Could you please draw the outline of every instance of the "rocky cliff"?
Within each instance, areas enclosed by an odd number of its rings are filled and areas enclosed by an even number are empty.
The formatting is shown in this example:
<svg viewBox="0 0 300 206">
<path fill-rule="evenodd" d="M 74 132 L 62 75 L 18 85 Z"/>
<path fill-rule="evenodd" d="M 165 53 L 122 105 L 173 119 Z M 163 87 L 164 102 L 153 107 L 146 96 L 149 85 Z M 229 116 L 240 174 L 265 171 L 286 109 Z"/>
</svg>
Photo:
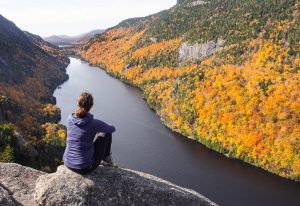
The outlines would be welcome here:
<svg viewBox="0 0 300 206">
<path fill-rule="evenodd" d="M 56 173 L 48 174 L 19 165 L 15 164 L 8 164 L 0 163 L 0 204 L 4 206 L 25 205 L 49 205 L 80 205 L 84 206 L 89 205 L 174 205 L 188 205 L 211 206 L 217 206 L 213 202 L 196 192 L 185 188 L 180 187 L 154 176 L 140 172 L 127 169 L 118 169 L 106 167 L 100 167 L 89 175 L 81 176 L 69 170 L 64 166 L 60 166 Z"/>
<path fill-rule="evenodd" d="M 196 44 L 198 43 L 192 44 L 190 44 L 187 42 L 182 43 L 182 44 L 179 49 L 179 62 L 181 63 L 185 61 L 195 62 L 197 61 L 201 61 L 208 57 L 209 56 L 217 52 L 221 49 L 222 44 L 225 43 L 221 40 L 217 40 L 219 41 L 211 41 L 201 44 Z"/>
</svg>

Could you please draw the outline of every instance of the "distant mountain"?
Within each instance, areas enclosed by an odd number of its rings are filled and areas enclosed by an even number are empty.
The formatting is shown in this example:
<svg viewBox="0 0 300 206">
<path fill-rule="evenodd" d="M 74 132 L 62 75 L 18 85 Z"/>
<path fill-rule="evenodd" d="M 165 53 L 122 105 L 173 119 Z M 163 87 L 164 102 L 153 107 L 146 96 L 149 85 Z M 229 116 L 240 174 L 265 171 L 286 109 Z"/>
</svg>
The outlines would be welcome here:
<svg viewBox="0 0 300 206">
<path fill-rule="evenodd" d="M 57 45 L 66 45 L 71 44 L 70 41 L 71 41 L 70 39 L 71 37 L 64 36 L 64 37 L 54 35 L 49 37 L 44 38 L 44 40 L 52 44 Z"/>
<path fill-rule="evenodd" d="M 60 35 L 56 35 L 44 38 L 44 40 L 52 44 L 57 45 L 81 45 L 86 43 L 92 38 L 96 35 L 99 34 L 103 33 L 106 30 L 94 30 L 87 33 L 85 33 L 75 36 Z"/>
<path fill-rule="evenodd" d="M 25 34 L 30 41 L 37 46 L 41 48 L 49 54 L 50 54 L 53 56 L 62 63 L 64 64 L 69 62 L 69 60 L 67 56 L 66 55 L 62 55 L 66 52 L 61 48 L 59 48 L 59 47 L 48 42 L 43 40 L 40 36 L 32 34 L 26 31 L 24 31 Z"/>
<path fill-rule="evenodd" d="M 57 122 L 60 120 L 60 110 L 55 105 L 55 100 L 53 93 L 56 87 L 67 79 L 66 68 L 69 63 L 69 59 L 63 55 L 59 47 L 54 46 L 45 41 L 39 36 L 21 30 L 12 22 L 0 15 L 0 161 L 10 162 L 14 161 L 20 163 L 33 166 L 37 168 L 51 168 L 51 161 L 56 161 L 54 156 L 45 153 L 49 145 L 45 138 L 45 127 L 50 125 L 53 129 Z M 35 152 L 30 152 L 26 148 L 32 147 L 28 145 L 33 145 L 40 155 Z M 56 143 L 63 145 L 58 139 Z M 24 134 L 24 138 L 19 136 Z M 46 160 L 47 157 L 51 159 Z M 56 151 L 53 152 L 60 154 Z"/>
</svg>

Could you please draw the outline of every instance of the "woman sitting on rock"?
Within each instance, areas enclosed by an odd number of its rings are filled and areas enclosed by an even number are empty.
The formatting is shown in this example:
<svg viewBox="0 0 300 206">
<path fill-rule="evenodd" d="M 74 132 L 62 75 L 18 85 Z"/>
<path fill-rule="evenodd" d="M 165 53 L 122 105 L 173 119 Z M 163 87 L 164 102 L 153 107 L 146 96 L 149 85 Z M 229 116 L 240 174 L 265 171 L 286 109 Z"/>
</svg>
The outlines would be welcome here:
<svg viewBox="0 0 300 206">
<path fill-rule="evenodd" d="M 75 113 L 69 116 L 68 120 L 67 129 L 67 146 L 65 151 L 63 160 L 65 165 L 71 170 L 77 173 L 82 174 L 86 174 L 92 171 L 98 167 L 102 161 L 104 165 L 115 167 L 118 167 L 112 160 L 111 154 L 112 134 L 115 130 L 115 127 L 97 119 L 94 119 L 92 114 L 89 113 L 89 112 L 93 105 L 93 98 L 90 93 L 84 92 L 78 97 L 77 101 L 78 107 Z"/>
</svg>

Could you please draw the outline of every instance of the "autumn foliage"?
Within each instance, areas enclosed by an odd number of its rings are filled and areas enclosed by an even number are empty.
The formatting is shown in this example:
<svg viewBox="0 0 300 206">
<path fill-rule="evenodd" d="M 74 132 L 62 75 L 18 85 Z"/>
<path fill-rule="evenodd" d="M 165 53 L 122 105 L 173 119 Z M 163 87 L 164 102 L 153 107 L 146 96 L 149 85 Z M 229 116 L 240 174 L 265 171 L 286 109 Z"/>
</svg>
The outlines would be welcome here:
<svg viewBox="0 0 300 206">
<path fill-rule="evenodd" d="M 103 67 L 107 72 L 135 85 L 141 88 L 148 103 L 161 117 L 165 124 L 171 128 L 204 144 L 208 147 L 220 152 L 231 158 L 237 158 L 287 178 L 300 181 L 300 63 L 299 42 L 294 42 L 292 46 L 282 38 L 286 34 L 296 25 L 299 17 L 299 5 L 297 4 L 289 20 L 268 22 L 264 30 L 258 31 L 257 36 L 226 46 L 223 50 L 199 63 L 174 64 L 178 49 L 182 42 L 183 38 L 177 38 L 151 42 L 141 46 L 140 43 L 147 33 L 148 26 L 139 32 L 132 27 L 117 27 L 103 33 L 103 41 L 95 41 L 82 50 L 82 57 L 90 63 Z M 253 19 L 251 24 L 258 24 Z"/>
<path fill-rule="evenodd" d="M 21 30 L 14 24 L 0 15 L 0 100 L 0 161 L 10 162 L 14 162 L 46 171 L 54 171 L 58 165 L 62 163 L 62 151 L 65 146 L 65 128 L 60 125 L 55 124 L 60 120 L 60 109 L 55 104 L 55 99 L 52 95 L 56 87 L 69 78 L 65 69 L 69 63 L 67 56 L 62 55 L 62 51 L 58 48 L 43 41 L 40 37 Z M 49 128 L 59 130 L 51 134 Z"/>
</svg>

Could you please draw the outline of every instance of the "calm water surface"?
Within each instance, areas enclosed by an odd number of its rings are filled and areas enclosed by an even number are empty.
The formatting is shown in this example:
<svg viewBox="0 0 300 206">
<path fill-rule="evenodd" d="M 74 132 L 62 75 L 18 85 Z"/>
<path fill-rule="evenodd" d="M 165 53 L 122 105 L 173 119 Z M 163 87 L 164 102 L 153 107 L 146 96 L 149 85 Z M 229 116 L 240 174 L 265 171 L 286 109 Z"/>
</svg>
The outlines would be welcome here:
<svg viewBox="0 0 300 206">
<path fill-rule="evenodd" d="M 117 130 L 113 137 L 113 158 L 123 167 L 137 170 L 152 174 L 184 187 L 190 188 L 204 195 L 220 205 L 231 206 L 269 206 L 285 206 L 300 205 L 300 184 L 276 176 L 237 160 L 232 160 L 208 149 L 198 143 L 171 131 L 164 126 L 157 115 L 151 111 L 142 97 L 142 92 L 136 88 L 123 83 L 107 74 L 99 68 L 90 66 L 78 59 L 71 58 L 71 63 L 67 69 L 70 79 L 62 85 L 60 89 L 56 90 L 54 95 L 57 99 L 57 103 L 62 111 L 62 123 L 65 125 L 68 115 L 76 109 L 76 97 L 83 91 L 90 91 L 94 96 L 95 104 L 91 112 L 98 118 L 116 126 Z"/>
</svg>

